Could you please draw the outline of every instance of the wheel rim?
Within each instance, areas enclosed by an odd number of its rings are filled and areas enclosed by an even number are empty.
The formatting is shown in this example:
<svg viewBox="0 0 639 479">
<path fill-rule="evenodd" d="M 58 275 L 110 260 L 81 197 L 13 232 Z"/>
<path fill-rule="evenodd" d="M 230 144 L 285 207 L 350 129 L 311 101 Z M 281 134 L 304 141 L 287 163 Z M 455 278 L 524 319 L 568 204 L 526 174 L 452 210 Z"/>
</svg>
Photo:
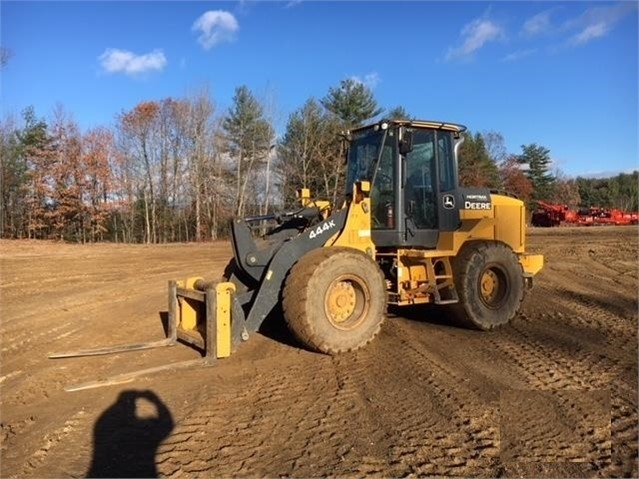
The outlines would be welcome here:
<svg viewBox="0 0 639 479">
<path fill-rule="evenodd" d="M 509 286 L 506 274 L 502 269 L 496 266 L 490 266 L 485 268 L 479 277 L 478 288 L 480 301 L 487 307 L 493 309 L 499 309 L 506 301 L 508 294 Z"/>
<path fill-rule="evenodd" d="M 358 327 L 364 320 L 368 312 L 370 294 L 365 282 L 360 278 L 354 275 L 342 275 L 331 282 L 326 291 L 324 299 L 324 307 L 326 316 L 331 325 L 340 330 L 352 330 Z"/>
</svg>

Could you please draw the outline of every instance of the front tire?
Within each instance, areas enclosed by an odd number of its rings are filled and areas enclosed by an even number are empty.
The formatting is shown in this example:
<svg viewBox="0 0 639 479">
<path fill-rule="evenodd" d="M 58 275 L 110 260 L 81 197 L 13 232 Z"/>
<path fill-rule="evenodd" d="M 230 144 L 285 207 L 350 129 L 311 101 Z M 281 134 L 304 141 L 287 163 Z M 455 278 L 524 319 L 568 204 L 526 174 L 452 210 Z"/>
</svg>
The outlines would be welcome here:
<svg viewBox="0 0 639 479">
<path fill-rule="evenodd" d="M 484 330 L 490 330 L 506 324 L 515 317 L 519 311 L 525 290 L 522 267 L 512 249 L 503 243 L 493 242 L 471 242 L 464 246 L 459 253 L 453 260 L 453 270 L 454 280 L 460 302 L 452 307 L 457 320 L 477 329 Z"/>
<path fill-rule="evenodd" d="M 329 247 L 311 251 L 302 257 L 292 268 L 286 280 L 282 295 L 282 301 L 284 316 L 289 328 L 296 338 L 309 349 L 329 354 L 334 354 L 355 350 L 369 343 L 378 334 L 386 313 L 386 289 L 384 277 L 376 262 L 365 254 L 355 249 L 339 247 Z"/>
</svg>

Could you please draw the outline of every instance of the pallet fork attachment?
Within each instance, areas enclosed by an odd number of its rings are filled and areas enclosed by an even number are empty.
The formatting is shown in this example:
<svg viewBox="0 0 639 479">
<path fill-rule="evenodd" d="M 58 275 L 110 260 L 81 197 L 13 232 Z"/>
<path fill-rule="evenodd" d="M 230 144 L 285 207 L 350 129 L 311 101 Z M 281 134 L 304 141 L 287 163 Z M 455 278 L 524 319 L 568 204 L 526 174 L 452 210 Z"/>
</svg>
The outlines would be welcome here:
<svg viewBox="0 0 639 479">
<path fill-rule="evenodd" d="M 168 327 L 166 339 L 157 341 L 119 345 L 108 347 L 71 351 L 49 355 L 49 359 L 55 359 L 113 354 L 173 346 L 179 341 L 189 344 L 201 350 L 205 355 L 200 359 L 178 362 L 116 375 L 103 379 L 66 387 L 65 391 L 75 391 L 125 383 L 129 382 L 137 378 L 158 372 L 210 365 L 217 359 L 230 356 L 235 345 L 248 336 L 244 326 L 244 317 L 242 309 L 234 299 L 236 288 L 233 283 L 225 282 L 214 284 L 204 282 L 201 278 L 189 278 L 183 281 L 169 281 L 168 290 Z"/>
</svg>

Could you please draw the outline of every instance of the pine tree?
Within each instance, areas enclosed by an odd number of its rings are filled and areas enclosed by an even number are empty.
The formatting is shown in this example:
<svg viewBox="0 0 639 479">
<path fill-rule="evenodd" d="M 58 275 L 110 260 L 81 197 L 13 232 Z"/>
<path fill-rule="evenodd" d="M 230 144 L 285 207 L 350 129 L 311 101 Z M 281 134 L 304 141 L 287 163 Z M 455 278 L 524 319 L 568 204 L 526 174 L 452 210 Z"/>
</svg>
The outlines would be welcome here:
<svg viewBox="0 0 639 479">
<path fill-rule="evenodd" d="M 519 162 L 529 166 L 525 173 L 533 186 L 532 199 L 536 201 L 539 200 L 550 200 L 553 193 L 555 178 L 550 171 L 551 163 L 550 150 L 544 147 L 533 143 L 528 145 L 522 145 L 522 153 L 519 157 Z"/>
<path fill-rule="evenodd" d="M 32 238 L 47 238 L 51 230 L 49 218 L 53 203 L 53 184 L 52 174 L 55 164 L 56 153 L 54 143 L 46 122 L 41 119 L 37 119 L 33 108 L 29 107 L 23 113 L 25 124 L 24 128 L 18 134 L 20 145 L 20 152 L 27 170 L 27 176 L 25 196 L 25 216 L 24 220 L 27 237 Z"/>
<path fill-rule="evenodd" d="M 19 131 L 12 120 L 9 118 L 0 124 L 0 237 L 21 237 L 25 234 L 24 227 L 24 220 L 26 211 L 25 196 L 27 192 L 28 172 L 26 160 L 23 153 L 24 149 L 19 137 Z"/>
<path fill-rule="evenodd" d="M 474 135 L 469 132 L 464 132 L 464 141 L 459 150 L 459 185 L 467 187 L 479 187 L 498 188 L 500 184 L 499 173 L 496 163 L 492 159 L 489 154 L 482 136 L 478 133 Z"/>
<path fill-rule="evenodd" d="M 339 87 L 331 87 L 328 93 L 321 101 L 322 105 L 329 111 L 338 117 L 344 124 L 347 129 L 360 126 L 366 121 L 380 114 L 383 110 L 378 105 L 370 88 L 363 84 L 352 79 L 342 80 Z"/>
<path fill-rule="evenodd" d="M 259 168 L 266 160 L 271 148 L 275 136 L 273 128 L 264 115 L 263 107 L 246 86 L 241 86 L 236 89 L 231 109 L 223 121 L 223 127 L 227 140 L 228 152 L 235 163 L 235 188 L 236 192 L 235 207 L 235 215 L 244 216 L 246 207 L 247 187 Z"/>
<path fill-rule="evenodd" d="M 409 120 L 414 119 L 407 111 L 404 107 L 400 105 L 393 108 L 387 111 L 385 118 L 392 120 Z"/>
</svg>

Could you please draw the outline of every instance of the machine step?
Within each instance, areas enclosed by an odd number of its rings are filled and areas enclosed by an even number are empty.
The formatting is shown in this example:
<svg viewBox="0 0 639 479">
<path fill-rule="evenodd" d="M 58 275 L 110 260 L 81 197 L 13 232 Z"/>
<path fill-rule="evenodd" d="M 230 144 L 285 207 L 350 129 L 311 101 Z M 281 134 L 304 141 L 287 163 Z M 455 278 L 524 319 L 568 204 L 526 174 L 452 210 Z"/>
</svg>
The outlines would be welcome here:
<svg viewBox="0 0 639 479">
<path fill-rule="evenodd" d="M 454 304 L 459 302 L 459 299 L 438 299 L 440 300 L 435 300 L 434 303 L 439 305 Z"/>
</svg>

